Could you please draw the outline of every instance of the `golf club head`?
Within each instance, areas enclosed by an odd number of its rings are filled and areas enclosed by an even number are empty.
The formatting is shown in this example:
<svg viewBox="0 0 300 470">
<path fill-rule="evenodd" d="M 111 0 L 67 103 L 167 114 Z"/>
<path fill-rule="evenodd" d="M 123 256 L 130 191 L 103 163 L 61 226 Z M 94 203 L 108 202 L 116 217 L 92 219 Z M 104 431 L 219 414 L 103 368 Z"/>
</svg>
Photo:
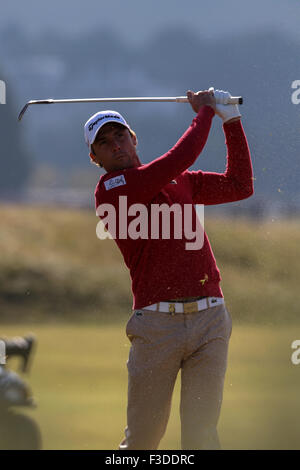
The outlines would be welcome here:
<svg viewBox="0 0 300 470">
<path fill-rule="evenodd" d="M 27 109 L 30 103 L 30 102 L 26 103 L 25 105 L 20 112 L 18 116 L 18 119 L 20 122 Z"/>
</svg>

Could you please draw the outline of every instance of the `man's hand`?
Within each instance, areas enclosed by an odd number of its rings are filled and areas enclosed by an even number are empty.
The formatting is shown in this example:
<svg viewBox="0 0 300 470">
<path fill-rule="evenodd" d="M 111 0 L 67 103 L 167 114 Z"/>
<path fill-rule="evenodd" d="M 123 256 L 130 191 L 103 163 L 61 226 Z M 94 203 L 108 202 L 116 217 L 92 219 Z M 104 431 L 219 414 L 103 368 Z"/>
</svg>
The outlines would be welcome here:
<svg viewBox="0 0 300 470">
<path fill-rule="evenodd" d="M 228 99 L 232 95 L 227 91 L 220 90 L 216 90 L 212 87 L 208 90 L 213 92 L 217 102 L 215 111 L 218 116 L 222 119 L 223 123 L 227 123 L 235 121 L 240 119 L 241 115 L 239 110 L 238 105 L 232 105 L 228 104 Z"/>
<path fill-rule="evenodd" d="M 193 93 L 195 92 L 189 90 L 187 93 L 187 97 L 194 111 L 197 113 L 199 112 L 200 108 L 206 105 L 212 107 L 215 112 L 216 112 L 216 101 L 215 99 L 213 90 L 198 91 L 197 93 Z"/>
</svg>

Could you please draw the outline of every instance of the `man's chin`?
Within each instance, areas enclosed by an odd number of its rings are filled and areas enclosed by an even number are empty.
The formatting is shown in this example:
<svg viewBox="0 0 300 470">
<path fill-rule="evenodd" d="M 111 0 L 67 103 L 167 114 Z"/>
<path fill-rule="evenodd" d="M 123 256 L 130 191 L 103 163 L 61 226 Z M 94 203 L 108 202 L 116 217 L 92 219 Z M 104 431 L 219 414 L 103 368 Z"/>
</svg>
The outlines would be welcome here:
<svg viewBox="0 0 300 470">
<path fill-rule="evenodd" d="M 121 165 L 117 168 L 120 170 L 128 169 L 133 168 L 134 168 L 135 164 L 134 166 L 134 163 L 130 162 L 124 162 L 123 164 L 119 164 Z"/>
<path fill-rule="evenodd" d="M 141 165 L 136 162 L 128 161 L 122 161 L 122 159 L 119 160 L 118 165 L 116 165 L 114 169 L 110 170 L 111 171 L 117 171 L 134 168 L 139 166 Z"/>
</svg>

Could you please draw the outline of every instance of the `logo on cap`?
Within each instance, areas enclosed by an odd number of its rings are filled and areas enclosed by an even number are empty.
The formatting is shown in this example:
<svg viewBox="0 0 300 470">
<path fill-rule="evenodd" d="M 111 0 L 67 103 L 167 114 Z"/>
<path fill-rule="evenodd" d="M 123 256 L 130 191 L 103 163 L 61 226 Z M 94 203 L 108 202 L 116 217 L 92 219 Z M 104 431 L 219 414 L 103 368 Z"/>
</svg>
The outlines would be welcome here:
<svg viewBox="0 0 300 470">
<path fill-rule="evenodd" d="M 99 118 L 88 126 L 89 131 L 92 131 L 94 126 L 100 121 L 104 119 L 110 119 L 108 118 L 118 119 L 120 120 L 121 118 L 119 116 L 115 115 L 106 115 L 99 117 Z"/>
</svg>

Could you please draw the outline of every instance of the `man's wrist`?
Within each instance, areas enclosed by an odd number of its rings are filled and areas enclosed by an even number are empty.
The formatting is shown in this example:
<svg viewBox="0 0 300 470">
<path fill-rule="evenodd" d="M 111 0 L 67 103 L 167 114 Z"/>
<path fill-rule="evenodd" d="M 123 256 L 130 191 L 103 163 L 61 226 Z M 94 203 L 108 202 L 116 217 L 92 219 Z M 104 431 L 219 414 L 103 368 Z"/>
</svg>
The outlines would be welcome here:
<svg viewBox="0 0 300 470">
<path fill-rule="evenodd" d="M 241 120 L 241 117 L 239 116 L 237 117 L 235 117 L 225 122 L 224 125 L 237 121 Z"/>
</svg>

